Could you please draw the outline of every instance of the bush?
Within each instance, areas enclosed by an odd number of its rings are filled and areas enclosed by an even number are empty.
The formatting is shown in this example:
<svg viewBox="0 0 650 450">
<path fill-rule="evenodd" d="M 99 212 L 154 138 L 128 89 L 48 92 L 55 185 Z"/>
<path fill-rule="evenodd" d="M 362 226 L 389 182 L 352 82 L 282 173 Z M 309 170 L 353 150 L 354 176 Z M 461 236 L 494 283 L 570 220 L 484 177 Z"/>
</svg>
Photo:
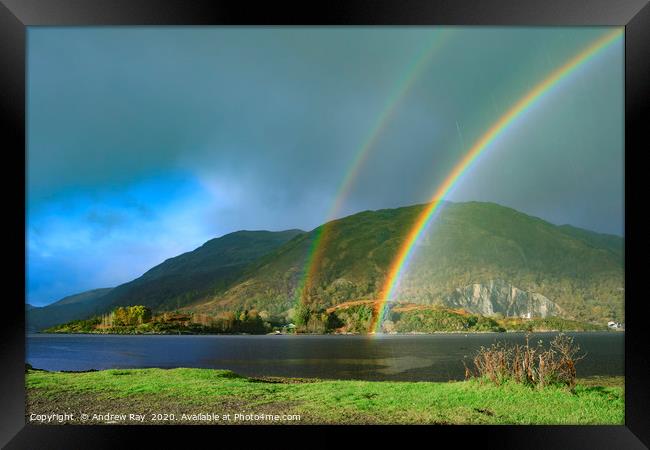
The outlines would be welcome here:
<svg viewBox="0 0 650 450">
<path fill-rule="evenodd" d="M 334 317 L 328 320 L 328 323 L 346 327 L 347 332 L 358 333 L 367 333 L 370 329 L 373 319 L 374 311 L 372 306 L 367 305 L 357 305 L 336 311 L 332 313 Z"/>
<path fill-rule="evenodd" d="M 400 312 L 393 312 L 394 324 L 395 331 L 400 332 L 423 332 L 428 333 L 444 331 L 445 332 L 469 332 L 480 331 L 499 332 L 504 330 L 496 321 L 491 318 L 475 315 L 464 314 L 443 308 L 430 308 L 432 309 L 406 311 Z"/>
<path fill-rule="evenodd" d="M 508 381 L 512 381 L 532 386 L 565 385 L 572 389 L 575 387 L 576 373 L 575 363 L 586 355 L 577 356 L 580 349 L 579 345 L 574 343 L 573 338 L 560 334 L 551 341 L 549 348 L 544 348 L 542 341 L 538 341 L 537 346 L 530 346 L 528 334 L 525 345 L 517 344 L 510 346 L 500 343 L 494 344 L 490 347 L 481 347 L 473 359 L 473 370 L 464 365 L 466 378 L 479 378 L 488 379 L 498 385 Z"/>
</svg>

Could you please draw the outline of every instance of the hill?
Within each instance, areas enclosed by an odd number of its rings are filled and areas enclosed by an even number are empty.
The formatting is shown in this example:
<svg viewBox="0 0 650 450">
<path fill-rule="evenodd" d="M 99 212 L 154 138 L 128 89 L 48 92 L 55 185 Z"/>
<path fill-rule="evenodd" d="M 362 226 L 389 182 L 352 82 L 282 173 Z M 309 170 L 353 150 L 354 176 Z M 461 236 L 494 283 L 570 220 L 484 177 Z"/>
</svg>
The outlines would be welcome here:
<svg viewBox="0 0 650 450">
<path fill-rule="evenodd" d="M 371 303 L 378 299 L 391 263 L 410 229 L 426 204 L 400 208 L 366 211 L 327 223 L 309 232 L 290 230 L 282 232 L 240 231 L 209 241 L 195 250 L 167 260 L 131 282 L 118 286 L 89 302 L 86 316 L 69 317 L 59 323 L 113 310 L 116 306 L 145 305 L 157 313 L 176 310 L 186 313 L 215 315 L 254 310 L 271 323 L 306 322 L 312 317 L 325 321 L 326 310 L 340 304 Z M 515 210 L 492 203 L 475 202 L 455 203 L 446 202 L 419 244 L 395 294 L 395 305 L 414 304 L 438 306 L 480 315 L 511 317 L 560 317 L 575 321 L 604 323 L 608 320 L 624 321 L 624 241 L 621 237 L 596 233 L 567 225 L 558 226 Z M 314 277 L 306 284 L 304 294 L 300 289 L 314 240 L 321 236 L 322 250 L 315 259 Z M 368 317 L 364 307 L 347 315 L 360 323 Z M 323 329 L 322 323 L 312 329 Z"/>
<path fill-rule="evenodd" d="M 58 324 L 85 317 L 93 313 L 95 309 L 94 303 L 100 298 L 112 290 L 110 288 L 99 288 L 68 296 L 56 302 L 44 307 L 32 307 L 27 309 L 27 327 L 28 331 L 37 331 Z"/>
<path fill-rule="evenodd" d="M 303 232 L 299 230 L 287 230 L 278 232 L 264 231 L 238 231 L 211 240 L 194 250 L 169 259 L 149 270 L 139 278 L 111 289 L 98 289 L 67 297 L 53 304 L 39 309 L 37 314 L 31 314 L 28 318 L 28 323 L 31 330 L 38 330 L 62 323 L 85 318 L 112 310 L 116 306 L 124 306 L 138 303 L 159 311 L 177 309 L 214 292 L 218 292 L 230 281 L 237 278 L 247 264 Z"/>
<path fill-rule="evenodd" d="M 488 301 L 494 304 L 494 296 L 503 295 L 501 309 L 495 308 L 493 312 L 520 314 L 530 304 L 532 313 L 544 310 L 570 319 L 601 322 L 607 319 L 622 320 L 624 312 L 623 241 L 621 237 L 599 234 L 573 227 L 559 226 L 500 205 L 480 202 L 452 203 L 447 202 L 422 239 L 395 295 L 396 302 L 461 307 L 473 312 L 484 313 L 481 309 L 472 310 L 472 301 Z M 408 231 L 425 205 L 363 212 L 328 223 L 322 258 L 318 259 L 314 278 L 308 286 L 306 302 L 312 310 L 322 310 L 344 302 L 376 299 L 381 291 L 389 266 Z M 241 279 L 223 292 L 194 307 L 199 312 L 252 309 L 288 316 L 299 303 L 297 289 L 312 242 L 322 230 L 322 226 L 292 240 L 267 255 L 248 268 Z M 479 298 L 473 298 L 474 292 L 479 292 Z M 480 298 L 483 290 L 488 298 Z"/>
<path fill-rule="evenodd" d="M 116 306 L 139 304 L 150 307 L 155 311 L 174 310 L 194 303 L 209 296 L 220 292 L 231 283 L 240 277 L 246 267 L 254 261 L 290 240 L 304 233 L 300 230 L 287 230 L 278 232 L 264 231 L 237 231 L 209 241 L 195 250 L 167 260 L 148 271 L 140 277 L 130 282 L 120 285 L 99 301 L 97 305 L 97 312 L 104 312 Z"/>
</svg>

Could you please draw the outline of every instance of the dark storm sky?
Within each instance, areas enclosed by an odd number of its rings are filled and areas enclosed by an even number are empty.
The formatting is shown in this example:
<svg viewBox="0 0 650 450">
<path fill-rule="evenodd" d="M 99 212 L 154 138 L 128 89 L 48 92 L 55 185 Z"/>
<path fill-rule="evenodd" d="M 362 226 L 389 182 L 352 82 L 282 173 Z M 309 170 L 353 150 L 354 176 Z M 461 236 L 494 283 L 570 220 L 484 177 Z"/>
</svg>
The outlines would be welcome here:
<svg viewBox="0 0 650 450">
<path fill-rule="evenodd" d="M 477 138 L 529 89 L 608 30 L 604 28 L 449 28 L 444 41 L 415 77 L 412 65 L 440 29 L 411 27 L 361 28 L 38 28 L 28 29 L 28 197 L 27 210 L 28 302 L 39 306 L 80 291 L 129 281 L 164 259 L 195 248 L 208 239 L 241 229 L 311 229 L 323 222 L 355 157 L 389 104 L 394 106 L 393 114 L 379 132 L 344 201 L 340 216 L 363 210 L 403 206 L 427 201 L 443 178 Z M 493 201 L 558 224 L 566 223 L 601 232 L 623 234 L 623 42 L 619 41 L 587 62 L 550 91 L 497 140 L 458 184 L 449 199 Z M 412 84 L 404 90 L 404 80 L 411 76 Z"/>
</svg>

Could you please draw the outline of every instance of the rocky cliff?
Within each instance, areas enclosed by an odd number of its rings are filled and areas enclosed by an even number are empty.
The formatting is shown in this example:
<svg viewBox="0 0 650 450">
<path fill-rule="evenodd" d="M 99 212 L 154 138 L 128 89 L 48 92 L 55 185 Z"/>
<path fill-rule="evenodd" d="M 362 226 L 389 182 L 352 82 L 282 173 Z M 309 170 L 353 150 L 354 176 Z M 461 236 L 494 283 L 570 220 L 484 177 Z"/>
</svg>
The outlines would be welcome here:
<svg viewBox="0 0 650 450">
<path fill-rule="evenodd" d="M 454 308 L 461 308 L 469 312 L 488 316 L 499 313 L 506 317 L 538 317 L 559 316 L 563 314 L 561 308 L 548 298 L 540 294 L 522 290 L 505 281 L 496 279 L 482 284 L 472 284 L 456 290 L 444 300 L 443 305 Z"/>
</svg>

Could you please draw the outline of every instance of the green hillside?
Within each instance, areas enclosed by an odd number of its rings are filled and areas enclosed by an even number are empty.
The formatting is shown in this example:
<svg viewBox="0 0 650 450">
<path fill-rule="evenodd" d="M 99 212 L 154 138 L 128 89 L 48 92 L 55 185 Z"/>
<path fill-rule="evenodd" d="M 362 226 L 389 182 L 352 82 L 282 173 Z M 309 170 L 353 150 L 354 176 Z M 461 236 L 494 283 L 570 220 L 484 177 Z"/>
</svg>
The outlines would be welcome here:
<svg viewBox="0 0 650 450">
<path fill-rule="evenodd" d="M 296 229 L 278 232 L 262 231 L 238 231 L 209 241 L 195 250 L 167 260 L 148 271 L 140 277 L 117 287 L 97 303 L 97 312 L 103 312 L 115 306 L 137 304 L 145 305 L 156 311 L 172 310 L 177 309 L 219 292 L 240 277 L 245 268 L 252 262 L 304 232 Z"/>
<path fill-rule="evenodd" d="M 442 303 L 455 289 L 475 283 L 486 283 L 495 279 L 504 280 L 522 290 L 542 294 L 562 308 L 565 317 L 585 321 L 623 320 L 623 239 L 566 226 L 557 226 L 511 209 L 490 203 L 469 202 L 465 203 L 446 203 L 422 240 L 396 295 L 396 301 L 429 304 Z M 377 299 L 390 263 L 424 204 L 402 208 L 363 212 L 329 223 L 325 240 L 326 244 L 307 295 L 307 301 L 315 311 L 350 300 Z M 322 227 L 298 237 L 272 252 L 247 269 L 244 277 L 224 292 L 213 296 L 197 309 L 204 312 L 231 310 L 239 308 L 266 311 L 271 314 L 281 314 L 298 304 L 296 290 L 311 243 Z"/>
<path fill-rule="evenodd" d="M 296 238 L 267 255 L 248 268 L 242 280 L 223 293 L 215 296 L 199 308 L 204 311 L 219 311 L 239 308 L 265 310 L 272 314 L 280 314 L 296 306 L 299 295 L 296 289 L 302 277 L 312 242 L 322 231 L 323 227 L 327 226 L 324 248 L 307 296 L 308 302 L 316 308 L 324 308 L 344 302 L 361 298 L 373 298 L 378 290 L 399 243 L 414 221 L 422 206 L 411 206 L 402 208 L 363 212 L 331 222 Z"/>
<path fill-rule="evenodd" d="M 623 321 L 624 309 L 623 238 L 603 235 L 572 227 L 556 226 L 545 221 L 496 204 L 471 202 L 460 204 L 451 204 L 447 206 L 431 229 L 414 259 L 398 294 L 398 300 L 433 303 L 455 288 L 475 283 L 484 283 L 493 279 L 502 279 L 523 290 L 542 294 L 563 308 L 567 317 L 589 321 L 602 321 L 606 318 Z"/>
<path fill-rule="evenodd" d="M 67 297 L 53 304 L 29 313 L 28 324 L 30 330 L 39 330 L 74 320 L 83 319 L 110 311 L 116 306 L 124 306 L 134 304 L 141 304 L 158 311 L 177 309 L 216 292 L 220 292 L 231 282 L 241 275 L 244 268 L 251 262 L 303 232 L 299 230 L 288 230 L 279 232 L 261 231 L 239 231 L 211 240 L 194 250 L 169 259 L 151 269 L 137 279 L 112 289 L 99 289 Z"/>
<path fill-rule="evenodd" d="M 401 208 L 361 212 L 323 225 L 310 232 L 292 230 L 280 232 L 240 231 L 207 242 L 196 250 L 172 258 L 153 268 L 140 277 L 84 302 L 83 314 L 70 315 L 49 325 L 92 316 L 113 310 L 116 306 L 145 305 L 157 313 L 168 311 L 214 315 L 254 310 L 272 322 L 283 323 L 296 320 L 296 314 L 314 314 L 322 318 L 326 309 L 343 303 L 377 299 L 384 283 L 388 269 L 405 237 L 425 205 L 415 205 Z M 512 306 L 516 294 L 520 304 L 508 310 L 517 316 L 532 303 L 566 319 L 588 322 L 624 321 L 624 241 L 621 237 L 596 233 L 566 225 L 558 226 L 506 207 L 491 203 L 468 202 L 464 203 L 445 203 L 421 240 L 395 295 L 396 303 L 434 305 L 466 310 L 474 314 L 486 314 L 472 309 L 495 306 L 494 311 Z M 298 290 L 313 241 L 322 233 L 323 249 L 316 261 L 315 275 L 305 290 L 303 305 L 298 300 L 301 296 Z M 58 308 L 75 307 L 74 301 L 59 302 Z M 35 309 L 43 317 L 54 307 Z"/>
<path fill-rule="evenodd" d="M 32 307 L 27 309 L 27 327 L 28 331 L 37 331 L 55 325 L 91 315 L 95 309 L 95 302 L 109 292 L 112 288 L 99 288 L 66 297 L 45 307 Z"/>
</svg>

